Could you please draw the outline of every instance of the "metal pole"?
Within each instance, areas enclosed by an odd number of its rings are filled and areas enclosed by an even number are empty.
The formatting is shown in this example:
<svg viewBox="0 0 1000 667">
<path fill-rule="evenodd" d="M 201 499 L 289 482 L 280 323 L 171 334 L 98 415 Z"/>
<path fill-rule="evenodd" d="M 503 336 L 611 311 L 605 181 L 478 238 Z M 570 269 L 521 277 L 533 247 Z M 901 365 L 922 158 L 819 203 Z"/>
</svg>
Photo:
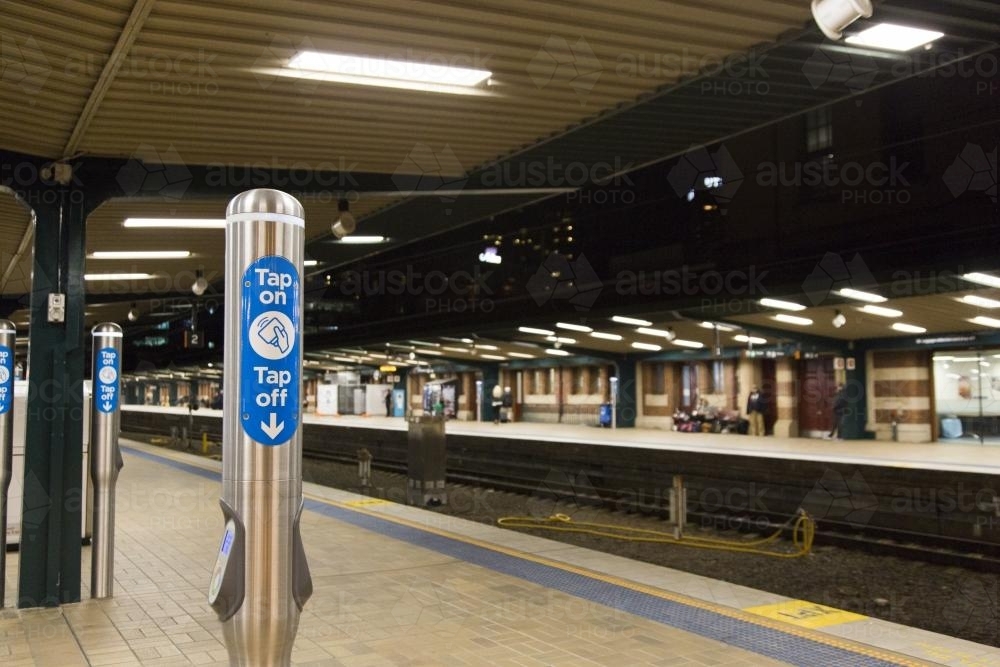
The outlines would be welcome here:
<svg viewBox="0 0 1000 667">
<path fill-rule="evenodd" d="M 618 377 L 610 377 L 609 380 L 611 407 L 611 428 L 616 430 L 617 424 L 617 408 L 618 386 Z"/>
<path fill-rule="evenodd" d="M 483 402 L 484 398 L 483 385 L 483 380 L 475 380 L 476 402 L 477 409 L 476 422 L 483 422 Z"/>
<path fill-rule="evenodd" d="M 91 404 L 90 459 L 90 473 L 94 489 L 91 577 L 91 598 L 113 597 L 114 565 L 115 489 L 119 472 L 123 465 L 118 441 L 120 426 L 120 391 L 122 328 L 114 323 L 101 323 L 92 330 L 93 343 L 92 372 L 93 393 Z"/>
<path fill-rule="evenodd" d="M 13 415 L 12 408 L 14 401 L 14 357 L 16 333 L 15 326 L 8 320 L 0 319 L 0 609 L 4 606 L 5 591 L 7 515 L 8 509 L 7 496 L 12 476 L 13 442 Z"/>
<path fill-rule="evenodd" d="M 303 207 L 294 197 L 276 190 L 256 189 L 237 195 L 227 206 L 223 445 L 222 506 L 225 528 L 207 598 L 222 622 L 231 665 L 261 667 L 289 665 L 301 610 L 313 589 L 298 527 L 302 509 L 301 371 L 302 367 L 302 296 L 301 277 L 304 245 Z"/>
</svg>

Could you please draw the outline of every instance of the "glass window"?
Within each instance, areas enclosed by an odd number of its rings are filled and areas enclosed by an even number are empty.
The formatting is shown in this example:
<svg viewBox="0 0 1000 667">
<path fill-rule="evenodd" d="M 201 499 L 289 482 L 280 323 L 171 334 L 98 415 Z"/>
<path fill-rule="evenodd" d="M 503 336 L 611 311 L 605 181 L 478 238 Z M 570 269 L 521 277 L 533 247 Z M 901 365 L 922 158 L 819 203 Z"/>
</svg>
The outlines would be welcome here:
<svg viewBox="0 0 1000 667">
<path fill-rule="evenodd" d="M 833 132 L 832 109 L 831 105 L 819 108 L 806 112 L 806 147 L 809 154 L 831 149 L 833 145 Z"/>
<path fill-rule="evenodd" d="M 1000 442 L 1000 350 L 988 350 L 934 353 L 933 362 L 934 395 L 940 438 L 944 440 L 995 440 Z M 895 415 L 899 421 L 905 421 L 905 409 L 902 414 Z"/>
</svg>

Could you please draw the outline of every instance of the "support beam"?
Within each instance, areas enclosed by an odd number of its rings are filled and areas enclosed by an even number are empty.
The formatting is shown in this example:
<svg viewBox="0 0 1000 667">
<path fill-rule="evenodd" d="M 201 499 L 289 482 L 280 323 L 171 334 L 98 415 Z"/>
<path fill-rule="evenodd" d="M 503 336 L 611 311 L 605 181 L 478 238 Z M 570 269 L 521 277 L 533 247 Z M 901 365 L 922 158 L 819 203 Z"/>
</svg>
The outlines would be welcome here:
<svg viewBox="0 0 1000 667">
<path fill-rule="evenodd" d="M 136 1 L 113 49 L 80 114 L 64 149 L 63 156 L 70 157 L 77 151 L 85 133 L 96 114 L 105 96 L 113 83 L 144 23 L 152 10 L 155 0 L 136 0 Z"/>
<path fill-rule="evenodd" d="M 80 601 L 83 408 L 84 346 L 84 294 L 83 279 L 86 208 L 81 191 L 61 190 L 53 204 L 39 204 L 35 209 L 38 229 L 35 238 L 30 328 L 29 375 L 23 491 L 23 513 L 20 552 L 18 607 L 54 606 Z M 47 315 L 49 294 L 66 294 L 65 323 L 49 323 Z"/>
</svg>

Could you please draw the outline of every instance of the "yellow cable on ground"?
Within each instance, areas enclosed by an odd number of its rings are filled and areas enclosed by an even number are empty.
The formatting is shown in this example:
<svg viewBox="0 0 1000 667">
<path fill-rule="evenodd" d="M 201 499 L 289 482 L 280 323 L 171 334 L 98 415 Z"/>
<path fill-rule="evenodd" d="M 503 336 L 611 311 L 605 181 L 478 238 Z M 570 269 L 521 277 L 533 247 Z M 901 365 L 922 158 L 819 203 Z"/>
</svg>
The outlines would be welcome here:
<svg viewBox="0 0 1000 667">
<path fill-rule="evenodd" d="M 736 541 L 687 536 L 676 537 L 666 532 L 590 522 L 576 522 L 566 514 L 555 514 L 546 518 L 526 517 L 502 517 L 497 520 L 498 525 L 510 528 L 538 529 L 586 534 L 634 542 L 662 543 L 742 553 L 750 553 L 782 558 L 795 558 L 807 555 L 811 552 L 816 526 L 814 519 L 802 509 L 797 514 L 768 537 L 750 541 Z M 791 529 L 794 551 L 777 551 L 761 548 L 777 541 L 785 529 Z"/>
</svg>

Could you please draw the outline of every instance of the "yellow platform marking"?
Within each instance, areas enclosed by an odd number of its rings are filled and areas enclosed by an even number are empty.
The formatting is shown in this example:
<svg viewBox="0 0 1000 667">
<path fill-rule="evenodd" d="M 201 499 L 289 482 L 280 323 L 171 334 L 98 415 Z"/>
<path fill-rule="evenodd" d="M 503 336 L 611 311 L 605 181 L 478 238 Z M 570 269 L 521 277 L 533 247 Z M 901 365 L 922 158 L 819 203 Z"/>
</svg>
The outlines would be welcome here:
<svg viewBox="0 0 1000 667">
<path fill-rule="evenodd" d="M 372 506 L 376 505 L 389 504 L 392 502 L 387 500 L 378 498 L 366 498 L 361 500 L 347 501 L 343 503 L 345 506 L 352 507 Z"/>
<path fill-rule="evenodd" d="M 779 603 L 743 608 L 746 612 L 808 628 L 821 628 L 866 619 L 866 616 L 803 600 L 787 600 Z"/>
</svg>

